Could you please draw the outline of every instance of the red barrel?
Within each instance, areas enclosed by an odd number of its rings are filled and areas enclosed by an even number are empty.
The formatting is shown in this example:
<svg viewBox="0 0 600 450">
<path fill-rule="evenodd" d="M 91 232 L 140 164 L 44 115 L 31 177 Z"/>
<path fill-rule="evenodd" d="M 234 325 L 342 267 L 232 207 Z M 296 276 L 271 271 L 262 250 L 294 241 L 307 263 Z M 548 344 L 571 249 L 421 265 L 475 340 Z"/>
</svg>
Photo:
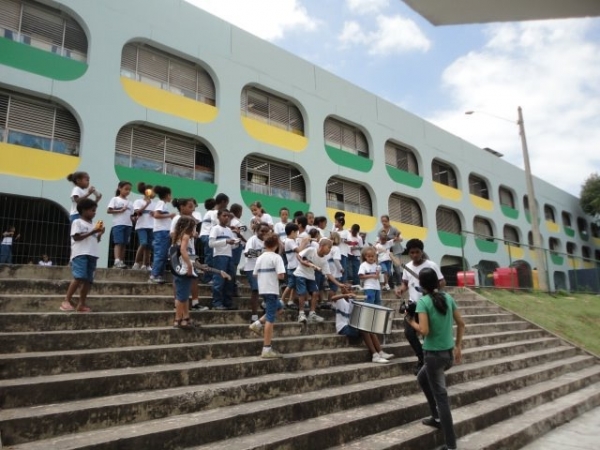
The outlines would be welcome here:
<svg viewBox="0 0 600 450">
<path fill-rule="evenodd" d="M 494 286 L 498 288 L 518 288 L 519 285 L 516 268 L 497 268 L 494 272 L 493 276 L 494 282 Z"/>
<path fill-rule="evenodd" d="M 475 271 L 459 271 L 461 272 L 457 272 L 457 283 L 458 287 L 465 287 L 465 283 L 466 281 L 466 286 L 470 287 L 477 286 L 476 280 L 476 276 Z"/>
</svg>

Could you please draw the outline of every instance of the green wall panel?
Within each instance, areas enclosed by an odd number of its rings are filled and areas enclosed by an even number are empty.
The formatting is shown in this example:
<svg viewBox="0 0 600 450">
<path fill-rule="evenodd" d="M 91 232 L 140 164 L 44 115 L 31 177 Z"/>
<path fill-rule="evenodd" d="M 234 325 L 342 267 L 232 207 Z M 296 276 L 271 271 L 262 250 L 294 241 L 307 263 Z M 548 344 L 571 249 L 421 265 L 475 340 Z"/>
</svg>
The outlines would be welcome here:
<svg viewBox="0 0 600 450">
<path fill-rule="evenodd" d="M 483 239 L 475 238 L 475 243 L 477 247 L 481 252 L 492 253 L 496 253 L 498 248 L 498 244 L 497 242 L 493 242 Z"/>
<path fill-rule="evenodd" d="M 575 235 L 575 230 L 569 227 L 565 226 L 564 229 L 565 234 L 570 237 L 574 237 Z"/>
<path fill-rule="evenodd" d="M 513 219 L 518 219 L 519 213 L 519 211 L 513 208 L 503 205 L 501 205 L 501 209 L 503 214 L 507 217 Z"/>
<path fill-rule="evenodd" d="M 423 177 L 404 171 L 388 165 L 386 165 L 386 169 L 391 179 L 396 182 L 415 188 L 421 188 L 423 181 Z"/>
<path fill-rule="evenodd" d="M 56 80 L 69 81 L 79 78 L 87 71 L 88 65 L 82 62 L 58 55 L 18 42 L 13 41 L 5 38 L 0 38 L 0 63 L 9 66 Z"/>
<path fill-rule="evenodd" d="M 560 255 L 552 253 L 550 253 L 551 259 L 554 265 L 562 265 L 564 262 L 564 257 Z"/>
<path fill-rule="evenodd" d="M 371 159 L 360 156 L 326 145 L 326 151 L 332 161 L 340 165 L 364 172 L 368 172 L 372 169 L 373 165 L 373 161 Z"/>
<path fill-rule="evenodd" d="M 290 218 L 294 212 L 300 210 L 306 212 L 309 210 L 309 204 L 302 202 L 284 198 L 270 196 L 250 191 L 242 190 L 241 194 L 245 204 L 248 206 L 255 201 L 259 201 L 262 205 L 263 209 L 274 218 L 275 222 L 279 214 L 279 209 L 285 206 L 290 210 Z"/>
<path fill-rule="evenodd" d="M 456 247 L 460 248 L 464 246 L 466 238 L 462 235 L 438 230 L 438 236 L 441 242 L 445 245 L 451 247 Z"/>
</svg>

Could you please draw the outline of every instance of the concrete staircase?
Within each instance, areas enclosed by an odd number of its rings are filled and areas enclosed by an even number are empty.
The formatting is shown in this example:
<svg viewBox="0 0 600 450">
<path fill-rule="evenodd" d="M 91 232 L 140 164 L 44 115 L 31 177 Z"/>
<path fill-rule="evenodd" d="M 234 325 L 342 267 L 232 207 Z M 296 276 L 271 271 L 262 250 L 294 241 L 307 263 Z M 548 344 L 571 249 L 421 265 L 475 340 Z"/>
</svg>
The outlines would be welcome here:
<svg viewBox="0 0 600 450">
<path fill-rule="evenodd" d="M 67 267 L 0 266 L 0 429 L 2 445 L 12 449 L 232 449 L 433 449 L 442 444 L 441 433 L 419 423 L 429 413 L 412 371 L 416 361 L 401 332 L 400 320 L 394 321 L 396 330 L 387 339 L 386 350 L 397 355 L 388 366 L 372 364 L 365 346 L 350 346 L 345 338 L 335 335 L 333 312 L 321 311 L 328 321 L 303 328 L 295 323 L 295 314 L 287 313 L 285 321 L 276 325 L 274 346 L 287 357 L 269 361 L 258 358 L 262 343 L 248 329 L 250 314 L 247 297 L 239 298 L 239 311 L 207 311 L 192 314 L 201 326 L 191 331 L 172 329 L 172 287 L 147 284 L 147 274 L 128 270 L 98 269 L 89 304 L 95 312 L 89 314 L 59 313 L 58 309 L 71 276 Z M 464 363 L 449 370 L 447 377 L 460 449 L 517 449 L 555 427 L 600 405 L 600 366 L 598 360 L 465 289 L 453 291 L 467 323 L 464 345 Z M 203 287 L 201 301 L 209 302 L 209 290 Z M 389 306 L 397 307 L 397 300 L 387 299 Z"/>
</svg>

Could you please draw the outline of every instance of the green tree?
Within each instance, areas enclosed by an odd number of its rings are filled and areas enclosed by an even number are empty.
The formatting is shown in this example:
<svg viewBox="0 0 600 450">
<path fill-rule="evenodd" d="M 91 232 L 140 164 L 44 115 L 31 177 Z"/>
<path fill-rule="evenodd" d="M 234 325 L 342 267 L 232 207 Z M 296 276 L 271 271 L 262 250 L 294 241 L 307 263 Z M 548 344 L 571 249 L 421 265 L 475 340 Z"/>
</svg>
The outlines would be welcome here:
<svg viewBox="0 0 600 450">
<path fill-rule="evenodd" d="M 594 216 L 594 222 L 600 226 L 600 177 L 597 173 L 593 173 L 585 180 L 582 186 L 580 196 L 580 205 L 585 213 Z"/>
</svg>

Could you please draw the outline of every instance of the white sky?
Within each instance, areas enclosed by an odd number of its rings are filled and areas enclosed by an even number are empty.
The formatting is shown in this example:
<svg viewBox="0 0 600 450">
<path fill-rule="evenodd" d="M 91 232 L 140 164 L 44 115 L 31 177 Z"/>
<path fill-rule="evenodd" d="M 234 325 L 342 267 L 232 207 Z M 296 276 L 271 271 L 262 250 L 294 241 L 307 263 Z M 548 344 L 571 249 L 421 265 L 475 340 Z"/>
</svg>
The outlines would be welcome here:
<svg viewBox="0 0 600 450">
<path fill-rule="evenodd" d="M 523 108 L 533 174 L 577 196 L 583 182 L 591 173 L 600 172 L 600 18 L 477 25 L 434 27 L 397 0 L 186 0 L 195 5 L 328 70 L 404 108 L 481 147 L 489 147 L 504 154 L 505 159 L 523 168 L 521 149 L 516 122 L 518 105 Z M 514 120 L 515 124 L 495 119 L 484 113 Z M 471 116 L 463 115 L 466 110 L 481 111 Z"/>
</svg>

